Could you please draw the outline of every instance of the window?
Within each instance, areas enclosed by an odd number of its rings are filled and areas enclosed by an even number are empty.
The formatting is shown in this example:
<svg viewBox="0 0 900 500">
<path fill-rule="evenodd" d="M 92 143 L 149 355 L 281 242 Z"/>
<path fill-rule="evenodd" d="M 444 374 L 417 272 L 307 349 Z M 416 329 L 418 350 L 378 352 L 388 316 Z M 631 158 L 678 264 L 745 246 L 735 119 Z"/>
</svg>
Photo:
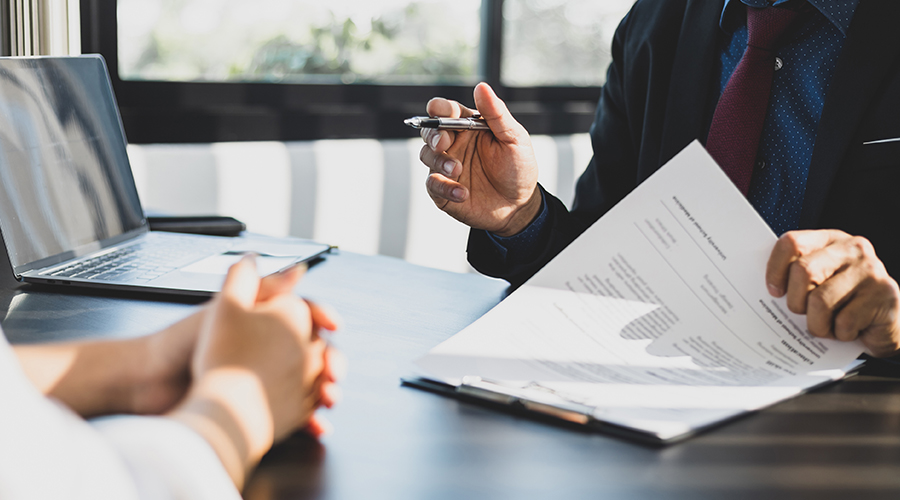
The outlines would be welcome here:
<svg viewBox="0 0 900 500">
<path fill-rule="evenodd" d="M 471 87 L 481 79 L 490 82 L 532 133 L 553 134 L 584 132 L 589 127 L 609 60 L 611 33 L 634 0 L 573 1 L 553 0 L 406 0 L 335 0 L 331 2 L 295 0 L 82 0 L 82 44 L 85 52 L 101 52 L 107 59 L 130 142 L 208 142 L 242 140 L 297 140 L 342 137 L 402 138 L 417 135 L 401 123 L 404 117 L 423 113 L 426 100 L 437 95 L 472 104 Z"/>
<path fill-rule="evenodd" d="M 119 0 L 118 5 L 118 62 L 120 79 L 127 80 L 254 82 L 309 84 L 472 84 L 476 80 L 480 27 L 480 0 L 460 0 L 452 2 L 393 0 L 373 2 L 367 0 L 332 2 L 283 0 Z"/>
<path fill-rule="evenodd" d="M 618 23 L 635 0 L 572 1 L 568 0 L 505 0 L 503 4 L 503 48 L 501 60 L 501 80 L 504 85 L 516 87 L 559 86 L 598 86 L 605 83 L 607 67 L 611 61 L 610 48 L 611 40 Z"/>
</svg>

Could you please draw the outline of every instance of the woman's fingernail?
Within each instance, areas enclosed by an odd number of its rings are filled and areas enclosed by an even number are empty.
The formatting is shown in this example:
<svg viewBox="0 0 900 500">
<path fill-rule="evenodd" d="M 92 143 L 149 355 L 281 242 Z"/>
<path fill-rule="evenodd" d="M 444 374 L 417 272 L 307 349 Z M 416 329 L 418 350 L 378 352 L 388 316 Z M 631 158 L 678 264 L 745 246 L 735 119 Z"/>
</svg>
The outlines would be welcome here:
<svg viewBox="0 0 900 500">
<path fill-rule="evenodd" d="M 770 284 L 767 284 L 768 292 L 769 290 L 770 295 L 777 297 L 781 297 L 783 295 L 783 291 L 778 287 L 774 285 Z"/>
<path fill-rule="evenodd" d="M 447 160 L 442 164 L 442 168 L 443 172 L 446 176 L 451 176 L 454 170 L 456 163 L 455 161 L 451 160 Z"/>
<path fill-rule="evenodd" d="M 441 134 L 439 133 L 435 133 L 431 140 L 431 145 L 432 149 L 436 149 L 441 138 Z"/>
</svg>

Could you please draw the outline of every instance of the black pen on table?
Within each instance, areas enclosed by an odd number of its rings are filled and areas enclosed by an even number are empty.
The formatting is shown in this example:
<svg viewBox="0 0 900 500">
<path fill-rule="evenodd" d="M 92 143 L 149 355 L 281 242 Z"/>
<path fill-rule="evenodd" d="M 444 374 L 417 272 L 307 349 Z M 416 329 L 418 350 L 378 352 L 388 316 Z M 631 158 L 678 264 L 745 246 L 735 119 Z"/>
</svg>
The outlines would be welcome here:
<svg viewBox="0 0 900 500">
<path fill-rule="evenodd" d="M 470 117 L 460 118 L 437 117 L 419 116 L 409 118 L 403 121 L 405 124 L 416 129 L 430 128 L 442 130 L 490 130 L 484 119 L 477 114 Z"/>
</svg>

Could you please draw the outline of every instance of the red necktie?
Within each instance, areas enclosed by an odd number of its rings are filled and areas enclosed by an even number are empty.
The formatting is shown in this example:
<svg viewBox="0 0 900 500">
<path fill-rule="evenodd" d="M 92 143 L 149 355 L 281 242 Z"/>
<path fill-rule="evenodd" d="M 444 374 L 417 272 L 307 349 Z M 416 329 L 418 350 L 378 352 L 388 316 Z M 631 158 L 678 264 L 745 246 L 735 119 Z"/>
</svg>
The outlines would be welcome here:
<svg viewBox="0 0 900 500">
<path fill-rule="evenodd" d="M 765 119 L 776 64 L 774 54 L 775 45 L 798 15 L 798 11 L 773 7 L 759 8 L 747 7 L 748 46 L 739 63 L 729 80 L 717 104 L 706 144 L 707 150 L 741 191 L 747 196 Z"/>
</svg>

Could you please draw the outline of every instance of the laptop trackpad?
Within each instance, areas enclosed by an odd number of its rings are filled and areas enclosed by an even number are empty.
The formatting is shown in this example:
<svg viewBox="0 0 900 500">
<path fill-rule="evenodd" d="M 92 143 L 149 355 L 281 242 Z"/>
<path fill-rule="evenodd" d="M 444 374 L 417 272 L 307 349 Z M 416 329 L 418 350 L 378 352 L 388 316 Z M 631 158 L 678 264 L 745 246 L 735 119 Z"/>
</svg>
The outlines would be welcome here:
<svg viewBox="0 0 900 500">
<path fill-rule="evenodd" d="M 233 255 L 223 254 L 208 257 L 183 268 L 169 273 L 152 281 L 147 285 L 154 287 L 181 290 L 192 290 L 213 293 L 218 292 L 221 288 L 229 267 L 241 259 L 242 255 Z M 298 260 L 296 257 L 256 257 L 258 272 L 263 276 L 270 274 L 290 265 Z"/>
<path fill-rule="evenodd" d="M 221 254 L 208 257 L 184 267 L 180 270 L 183 272 L 207 274 L 220 275 L 224 276 L 232 265 L 241 260 L 242 255 L 225 254 Z M 256 265 L 260 276 L 265 276 L 271 274 L 287 267 L 299 259 L 296 257 L 284 257 L 256 256 Z"/>
</svg>

